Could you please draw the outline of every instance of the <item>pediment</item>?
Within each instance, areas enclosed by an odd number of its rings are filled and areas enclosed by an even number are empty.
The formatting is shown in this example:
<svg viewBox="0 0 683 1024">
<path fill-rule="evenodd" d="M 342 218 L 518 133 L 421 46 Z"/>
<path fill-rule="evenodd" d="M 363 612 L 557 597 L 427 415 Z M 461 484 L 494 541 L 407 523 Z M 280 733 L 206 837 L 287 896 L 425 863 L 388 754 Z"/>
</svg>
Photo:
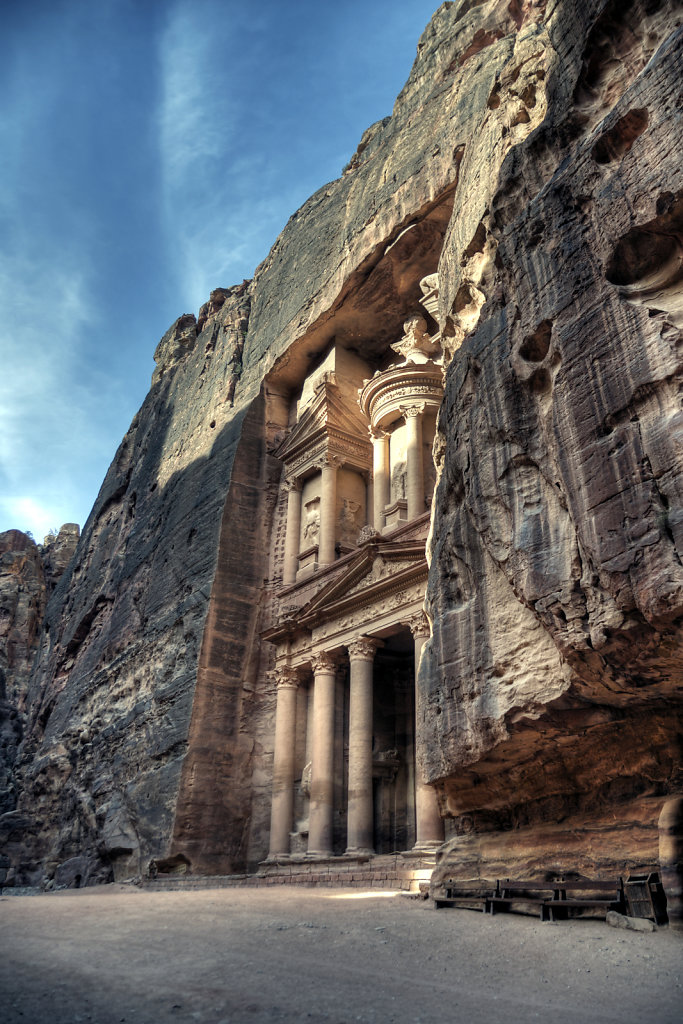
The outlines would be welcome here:
<svg viewBox="0 0 683 1024">
<path fill-rule="evenodd" d="M 314 451 L 326 440 L 336 438 L 352 440 L 356 445 L 360 444 L 370 452 L 371 447 L 368 435 L 368 424 L 356 407 L 345 404 L 339 387 L 330 381 L 325 381 L 320 385 L 312 402 L 304 411 L 286 439 L 274 453 L 276 457 L 288 464 L 298 460 L 309 450 Z"/>
<path fill-rule="evenodd" d="M 424 542 L 417 541 L 383 542 L 379 541 L 366 546 L 351 563 L 343 574 L 319 591 L 315 596 L 297 615 L 298 621 L 309 629 L 315 621 L 343 614 L 345 608 L 376 600 L 384 593 L 406 585 L 409 581 L 427 576 L 427 566 Z"/>
</svg>

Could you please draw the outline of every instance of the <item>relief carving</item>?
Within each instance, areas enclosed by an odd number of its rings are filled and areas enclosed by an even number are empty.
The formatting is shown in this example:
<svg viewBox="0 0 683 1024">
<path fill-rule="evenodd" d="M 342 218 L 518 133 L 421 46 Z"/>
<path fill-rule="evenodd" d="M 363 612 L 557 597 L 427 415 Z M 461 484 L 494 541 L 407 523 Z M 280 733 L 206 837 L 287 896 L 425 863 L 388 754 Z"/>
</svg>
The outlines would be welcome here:
<svg viewBox="0 0 683 1024">
<path fill-rule="evenodd" d="M 406 486 L 407 468 L 405 462 L 398 462 L 392 467 L 391 478 L 391 494 L 393 500 L 404 500 L 406 497 Z"/>
<path fill-rule="evenodd" d="M 406 362 L 424 363 L 440 354 L 440 344 L 431 338 L 427 332 L 427 322 L 421 314 L 416 314 L 404 322 L 404 335 L 401 340 L 391 345 L 392 350 L 403 356 Z"/>
<path fill-rule="evenodd" d="M 305 503 L 304 511 L 303 546 L 304 548 L 312 547 L 318 544 L 318 539 L 320 528 L 320 498 L 317 497 Z"/>
<path fill-rule="evenodd" d="M 359 514 L 361 507 L 360 503 L 351 499 L 341 498 L 341 507 L 338 513 L 339 539 L 343 542 L 350 545 L 355 545 L 360 526 Z"/>
</svg>

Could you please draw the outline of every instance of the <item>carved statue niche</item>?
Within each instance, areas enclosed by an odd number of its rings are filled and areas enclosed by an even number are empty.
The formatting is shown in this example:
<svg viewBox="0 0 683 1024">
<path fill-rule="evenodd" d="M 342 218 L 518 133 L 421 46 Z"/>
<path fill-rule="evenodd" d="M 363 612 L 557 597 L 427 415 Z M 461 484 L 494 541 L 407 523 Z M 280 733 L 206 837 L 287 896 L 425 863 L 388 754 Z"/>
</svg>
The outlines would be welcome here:
<svg viewBox="0 0 683 1024">
<path fill-rule="evenodd" d="M 316 497 L 305 503 L 304 507 L 303 528 L 303 549 L 312 547 L 318 544 L 318 540 L 320 528 L 320 498 Z"/>
<path fill-rule="evenodd" d="M 406 478 L 407 470 L 406 463 L 402 461 L 394 464 L 391 473 L 391 494 L 392 500 L 401 500 L 406 498 Z"/>
<path fill-rule="evenodd" d="M 307 850 L 307 846 L 309 830 L 309 818 L 307 814 L 306 816 L 295 821 L 294 829 L 290 834 L 290 849 L 292 854 L 298 855 L 305 854 Z M 308 762 L 303 769 L 299 787 L 302 795 L 306 801 L 310 800 L 312 773 L 312 763 Z"/>
<path fill-rule="evenodd" d="M 391 345 L 392 350 L 403 357 L 406 362 L 422 364 L 440 355 L 441 349 L 439 342 L 432 340 L 427 332 L 427 323 L 423 316 L 417 314 L 404 321 L 404 335 L 399 341 Z"/>
<path fill-rule="evenodd" d="M 342 498 L 338 516 L 339 538 L 342 543 L 352 546 L 356 543 L 359 531 L 361 525 L 359 519 L 358 514 L 361 508 L 360 503 L 348 498 Z"/>
</svg>

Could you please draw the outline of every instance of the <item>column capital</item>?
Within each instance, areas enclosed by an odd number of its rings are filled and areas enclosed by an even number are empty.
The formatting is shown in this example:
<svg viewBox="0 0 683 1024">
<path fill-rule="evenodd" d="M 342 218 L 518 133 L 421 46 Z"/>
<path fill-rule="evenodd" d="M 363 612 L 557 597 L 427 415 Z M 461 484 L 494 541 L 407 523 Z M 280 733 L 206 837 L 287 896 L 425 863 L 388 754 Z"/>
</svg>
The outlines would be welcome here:
<svg viewBox="0 0 683 1024">
<path fill-rule="evenodd" d="M 368 431 L 370 438 L 373 443 L 378 442 L 384 442 L 390 435 L 390 433 L 382 428 L 377 426 L 368 426 Z"/>
<path fill-rule="evenodd" d="M 406 623 L 414 638 L 429 638 L 430 634 L 430 625 L 425 613 L 421 611 L 407 619 Z"/>
<path fill-rule="evenodd" d="M 426 408 L 426 402 L 417 402 L 399 406 L 401 414 L 405 419 L 421 416 L 424 412 Z"/>
<path fill-rule="evenodd" d="M 286 476 L 284 479 L 284 486 L 287 492 L 296 491 L 302 491 L 302 480 L 295 476 Z"/>
<path fill-rule="evenodd" d="M 335 653 L 328 651 L 321 651 L 312 656 L 310 662 L 314 674 L 321 672 L 335 672 L 338 664 L 338 658 Z"/>
<path fill-rule="evenodd" d="M 361 637 L 347 645 L 350 660 L 356 660 L 373 661 L 377 648 L 384 646 L 381 640 L 369 637 Z"/>
<path fill-rule="evenodd" d="M 333 453 L 326 453 L 316 460 L 314 464 L 316 468 L 322 471 L 326 468 L 329 467 L 339 470 L 343 465 L 345 460 L 341 455 Z"/>
<path fill-rule="evenodd" d="M 272 669 L 269 676 L 275 684 L 278 691 L 282 689 L 298 689 L 301 682 L 301 677 L 302 673 L 300 668 L 285 667 Z"/>
</svg>

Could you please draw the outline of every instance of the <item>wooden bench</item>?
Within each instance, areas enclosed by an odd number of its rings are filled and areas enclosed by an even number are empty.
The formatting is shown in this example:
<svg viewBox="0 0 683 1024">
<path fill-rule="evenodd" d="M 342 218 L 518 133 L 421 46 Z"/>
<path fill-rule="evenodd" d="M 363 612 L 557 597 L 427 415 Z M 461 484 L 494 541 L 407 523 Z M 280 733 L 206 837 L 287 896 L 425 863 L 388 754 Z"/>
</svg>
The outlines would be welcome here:
<svg viewBox="0 0 683 1024">
<path fill-rule="evenodd" d="M 445 893 L 434 897 L 435 908 L 452 907 L 478 910 L 482 912 L 487 912 L 489 898 L 495 894 L 496 888 L 495 884 L 489 881 L 476 879 L 470 880 L 462 880 L 448 879 L 443 884 Z"/>
<path fill-rule="evenodd" d="M 625 908 L 624 884 L 622 878 L 607 880 L 563 880 L 557 883 L 557 889 L 552 899 L 545 901 L 546 920 L 555 920 L 557 911 L 571 908 L 604 907 L 606 912 L 611 909 L 623 912 Z M 574 896 L 567 896 L 572 893 L 578 894 Z"/>
<path fill-rule="evenodd" d="M 496 893 L 488 900 L 488 909 L 492 915 L 496 908 L 508 909 L 515 903 L 522 903 L 538 907 L 542 921 L 555 921 L 559 910 L 564 917 L 570 908 L 604 907 L 606 911 L 611 909 L 623 910 L 625 904 L 623 880 L 619 878 L 611 880 L 590 880 L 586 879 L 574 880 L 561 879 L 545 880 L 498 880 Z M 567 894 L 578 894 L 573 896 Z"/>
<path fill-rule="evenodd" d="M 561 883 L 557 880 L 512 880 L 506 879 L 497 881 L 496 892 L 489 898 L 487 909 L 493 915 L 497 908 L 507 910 L 515 903 L 523 903 L 538 907 L 541 920 L 548 920 L 544 908 L 549 899 L 553 898 L 557 890 L 557 886 Z"/>
</svg>

